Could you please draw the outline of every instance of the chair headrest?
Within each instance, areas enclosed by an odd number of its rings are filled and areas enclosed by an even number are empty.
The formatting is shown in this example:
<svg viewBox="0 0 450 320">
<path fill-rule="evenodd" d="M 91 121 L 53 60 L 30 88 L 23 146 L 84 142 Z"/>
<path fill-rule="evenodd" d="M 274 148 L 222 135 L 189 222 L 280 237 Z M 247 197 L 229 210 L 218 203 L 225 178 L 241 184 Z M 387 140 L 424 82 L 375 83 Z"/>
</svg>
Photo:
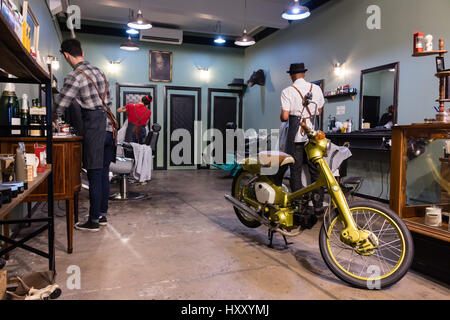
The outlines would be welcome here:
<svg viewBox="0 0 450 320">
<path fill-rule="evenodd" d="M 159 132 L 161 129 L 161 125 L 157 124 L 159 123 L 154 123 L 152 126 L 152 131 L 157 132 Z"/>
</svg>

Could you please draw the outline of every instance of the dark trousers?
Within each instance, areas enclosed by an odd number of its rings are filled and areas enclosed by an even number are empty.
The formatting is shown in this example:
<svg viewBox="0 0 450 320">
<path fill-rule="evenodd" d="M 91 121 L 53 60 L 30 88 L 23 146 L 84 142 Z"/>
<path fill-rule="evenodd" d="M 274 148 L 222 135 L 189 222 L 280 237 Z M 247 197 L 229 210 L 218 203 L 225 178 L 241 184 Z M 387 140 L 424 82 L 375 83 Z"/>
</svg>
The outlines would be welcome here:
<svg viewBox="0 0 450 320">
<path fill-rule="evenodd" d="M 89 221 L 98 222 L 100 216 L 106 216 L 108 209 L 108 203 L 110 190 L 109 173 L 109 168 L 113 155 L 115 146 L 112 133 L 108 131 L 105 136 L 103 162 L 103 168 L 97 169 L 88 169 L 87 172 L 89 184 L 89 194 L 90 200 Z"/>
<path fill-rule="evenodd" d="M 139 142 L 138 140 L 135 133 L 133 133 L 132 138 L 132 142 L 142 144 L 144 143 L 146 131 L 145 126 L 140 126 L 138 130 L 138 134 Z"/>
<path fill-rule="evenodd" d="M 292 192 L 297 191 L 305 187 L 302 183 L 301 177 L 302 167 L 304 163 L 308 165 L 312 183 L 316 181 L 319 175 L 319 171 L 312 162 L 308 161 L 304 146 L 305 146 L 305 143 L 295 143 L 292 147 L 292 155 L 295 159 L 295 163 L 290 165 L 290 184 Z M 323 204 L 324 193 L 323 188 L 313 191 L 313 195 L 312 200 L 315 208 L 322 208 Z"/>
</svg>

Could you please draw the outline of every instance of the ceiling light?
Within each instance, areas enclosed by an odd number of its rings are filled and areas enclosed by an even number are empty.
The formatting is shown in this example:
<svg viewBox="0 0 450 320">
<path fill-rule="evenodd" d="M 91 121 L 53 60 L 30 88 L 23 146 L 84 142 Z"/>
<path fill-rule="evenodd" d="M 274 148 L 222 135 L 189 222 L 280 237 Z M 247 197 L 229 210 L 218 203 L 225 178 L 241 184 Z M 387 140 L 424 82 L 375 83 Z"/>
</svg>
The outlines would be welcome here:
<svg viewBox="0 0 450 320">
<path fill-rule="evenodd" d="M 140 34 L 139 33 L 139 31 L 135 29 L 131 28 L 130 28 L 126 30 L 126 33 L 132 35 Z"/>
<path fill-rule="evenodd" d="M 128 27 L 135 29 L 148 29 L 152 28 L 152 25 L 149 20 L 148 20 L 144 18 L 142 13 L 141 10 L 138 10 L 137 16 L 129 22 L 127 23 Z"/>
<path fill-rule="evenodd" d="M 120 49 L 128 51 L 135 51 L 139 50 L 139 48 L 136 44 L 132 42 L 130 35 L 127 42 L 120 45 Z"/>
<path fill-rule="evenodd" d="M 222 44 L 226 43 L 226 41 L 223 37 L 219 35 L 220 36 L 217 36 L 214 40 L 215 43 L 218 44 Z"/>
<path fill-rule="evenodd" d="M 248 35 L 246 30 L 244 30 L 243 35 L 237 39 L 236 38 L 235 45 L 242 46 L 250 46 L 255 44 L 256 43 L 254 38 Z"/>
<path fill-rule="evenodd" d="M 287 9 L 283 12 L 282 17 L 283 18 L 287 20 L 299 20 L 304 19 L 310 16 L 310 12 L 309 8 L 308 8 L 299 4 L 299 0 L 294 0 L 294 2 L 289 5 L 288 9 Z"/>
</svg>

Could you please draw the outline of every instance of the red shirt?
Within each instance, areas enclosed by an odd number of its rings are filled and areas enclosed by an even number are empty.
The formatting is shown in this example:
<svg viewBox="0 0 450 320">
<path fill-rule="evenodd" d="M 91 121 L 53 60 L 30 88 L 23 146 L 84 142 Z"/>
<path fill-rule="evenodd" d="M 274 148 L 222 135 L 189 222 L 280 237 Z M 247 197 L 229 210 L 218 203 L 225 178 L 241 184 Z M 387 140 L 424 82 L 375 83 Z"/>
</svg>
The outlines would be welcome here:
<svg viewBox="0 0 450 320">
<path fill-rule="evenodd" d="M 146 124 L 150 118 L 151 114 L 151 110 L 148 109 L 142 104 L 128 103 L 125 107 L 127 110 L 129 123 L 131 123 L 141 125 L 146 125 Z M 140 120 L 138 124 L 138 119 Z"/>
</svg>

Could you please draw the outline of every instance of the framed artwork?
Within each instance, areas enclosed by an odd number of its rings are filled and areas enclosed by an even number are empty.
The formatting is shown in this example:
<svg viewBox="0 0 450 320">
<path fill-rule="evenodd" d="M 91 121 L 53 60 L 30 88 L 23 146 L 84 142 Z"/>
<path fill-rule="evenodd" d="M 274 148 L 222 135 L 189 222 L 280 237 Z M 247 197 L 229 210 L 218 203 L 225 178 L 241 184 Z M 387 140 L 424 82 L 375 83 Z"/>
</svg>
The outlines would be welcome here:
<svg viewBox="0 0 450 320">
<path fill-rule="evenodd" d="M 39 43 L 39 24 L 37 19 L 30 7 L 28 1 L 23 1 L 23 10 L 22 14 L 23 18 L 23 43 L 26 48 L 30 51 L 31 48 L 34 48 L 34 53 L 38 52 L 39 48 L 38 49 Z"/>
<path fill-rule="evenodd" d="M 172 82 L 172 52 L 164 51 L 160 51 L 150 50 L 149 61 L 150 66 L 149 71 L 149 80 L 155 82 Z"/>
<path fill-rule="evenodd" d="M 445 70 L 445 62 L 444 57 L 436 57 L 436 64 L 437 72 L 441 72 Z"/>
</svg>

